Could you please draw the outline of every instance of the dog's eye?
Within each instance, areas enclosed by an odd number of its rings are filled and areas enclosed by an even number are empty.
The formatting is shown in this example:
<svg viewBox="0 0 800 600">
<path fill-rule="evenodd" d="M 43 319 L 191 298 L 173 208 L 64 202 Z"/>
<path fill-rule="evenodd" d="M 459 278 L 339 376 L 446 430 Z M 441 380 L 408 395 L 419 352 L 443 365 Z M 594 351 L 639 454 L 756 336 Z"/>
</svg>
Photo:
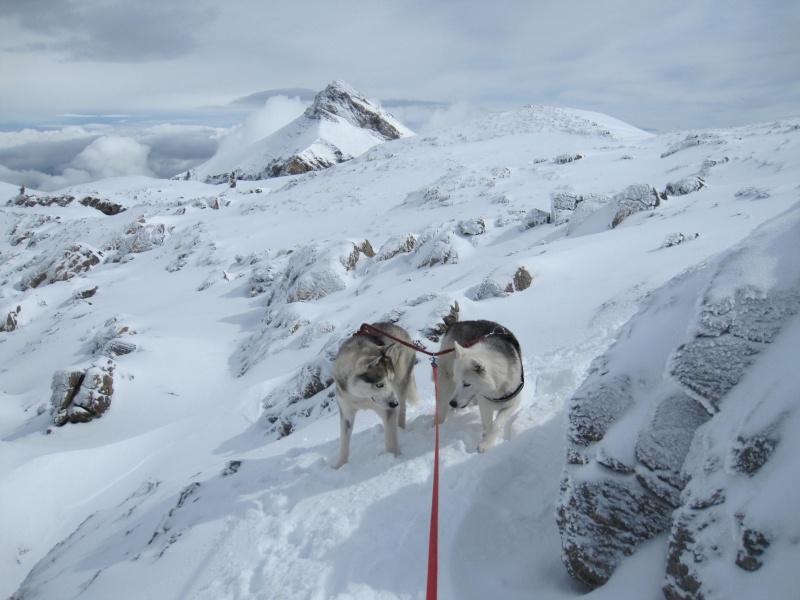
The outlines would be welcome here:
<svg viewBox="0 0 800 600">
<path fill-rule="evenodd" d="M 470 383 L 466 382 L 464 382 L 463 385 L 463 387 L 470 387 L 471 385 Z"/>
<path fill-rule="evenodd" d="M 384 387 L 384 383 L 376 383 L 375 386 L 380 389 Z"/>
</svg>

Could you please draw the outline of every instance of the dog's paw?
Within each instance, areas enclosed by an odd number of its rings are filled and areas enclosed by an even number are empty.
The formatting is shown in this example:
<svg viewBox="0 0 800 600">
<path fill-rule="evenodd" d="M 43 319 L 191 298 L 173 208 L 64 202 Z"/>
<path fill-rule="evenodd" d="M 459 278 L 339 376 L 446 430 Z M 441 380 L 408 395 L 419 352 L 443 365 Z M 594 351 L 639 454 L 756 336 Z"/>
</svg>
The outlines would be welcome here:
<svg viewBox="0 0 800 600">
<path fill-rule="evenodd" d="M 492 440 L 483 440 L 477 447 L 477 452 L 479 453 L 483 453 L 485 452 L 492 447 L 493 443 Z"/>
</svg>

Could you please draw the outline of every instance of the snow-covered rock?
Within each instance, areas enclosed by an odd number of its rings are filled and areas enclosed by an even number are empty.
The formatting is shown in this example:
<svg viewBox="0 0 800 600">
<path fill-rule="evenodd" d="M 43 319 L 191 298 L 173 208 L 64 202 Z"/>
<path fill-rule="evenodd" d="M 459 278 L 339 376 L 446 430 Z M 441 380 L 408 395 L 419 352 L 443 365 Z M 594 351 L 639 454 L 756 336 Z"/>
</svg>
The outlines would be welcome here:
<svg viewBox="0 0 800 600">
<path fill-rule="evenodd" d="M 54 423 L 59 426 L 69 423 L 84 423 L 101 417 L 110 407 L 114 391 L 114 377 L 115 363 L 109 359 L 101 359 L 84 369 L 60 370 L 53 375 L 50 412 Z"/>
<path fill-rule="evenodd" d="M 611 349 L 595 361 L 590 375 L 570 401 L 568 463 L 564 471 L 557 511 L 565 564 L 573 576 L 594 587 L 606 582 L 626 555 L 632 555 L 640 543 L 671 530 L 665 592 L 668 598 L 731 598 L 740 568 L 753 573 L 771 558 L 764 551 L 773 540 L 787 543 L 800 527 L 784 532 L 758 507 L 750 519 L 744 494 L 731 501 L 728 487 L 746 488 L 740 477 L 758 477 L 782 438 L 780 412 L 793 419 L 800 407 L 797 395 L 770 394 L 770 400 L 745 409 L 754 393 L 740 388 L 755 377 L 754 385 L 782 389 L 784 383 L 761 375 L 785 329 L 796 329 L 800 300 L 800 264 L 790 255 L 800 242 L 800 209 L 796 208 L 761 227 L 740 245 L 713 263 L 688 272 L 651 295 L 644 309 L 628 323 Z M 800 477 L 785 475 L 784 483 L 793 489 L 800 484 Z M 765 469 L 764 480 L 779 486 L 771 471 Z"/>
<path fill-rule="evenodd" d="M 100 263 L 104 255 L 99 251 L 85 244 L 78 242 L 71 245 L 55 258 L 49 260 L 45 259 L 44 263 L 30 270 L 23 276 L 21 284 L 22 289 L 36 288 L 44 284 L 50 284 L 60 281 L 67 281 L 80 274 L 86 272 Z"/>
</svg>

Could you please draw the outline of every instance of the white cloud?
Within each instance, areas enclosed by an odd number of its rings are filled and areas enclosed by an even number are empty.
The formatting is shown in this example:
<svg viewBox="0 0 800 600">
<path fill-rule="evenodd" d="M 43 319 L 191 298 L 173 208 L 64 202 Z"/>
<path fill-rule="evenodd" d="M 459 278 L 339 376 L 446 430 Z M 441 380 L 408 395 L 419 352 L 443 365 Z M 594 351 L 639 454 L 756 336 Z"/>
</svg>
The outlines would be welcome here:
<svg viewBox="0 0 800 600">
<path fill-rule="evenodd" d="M 221 141 L 218 152 L 224 152 L 252 144 L 276 131 L 302 115 L 309 104 L 296 97 L 292 98 L 284 96 L 273 96 L 266 101 L 263 107 L 249 115 L 245 121 L 240 125 L 233 127 L 228 135 Z"/>
<path fill-rule="evenodd" d="M 426 132 L 450 126 L 454 124 L 483 114 L 485 111 L 470 103 L 461 101 L 447 107 L 435 110 L 428 121 L 422 128 L 422 132 Z"/>
<path fill-rule="evenodd" d="M 94 179 L 132 175 L 141 175 L 154 176 L 147 164 L 147 159 L 150 151 L 150 147 L 131 138 L 114 135 L 105 135 L 95 140 L 73 159 L 70 167 L 87 172 Z"/>
</svg>

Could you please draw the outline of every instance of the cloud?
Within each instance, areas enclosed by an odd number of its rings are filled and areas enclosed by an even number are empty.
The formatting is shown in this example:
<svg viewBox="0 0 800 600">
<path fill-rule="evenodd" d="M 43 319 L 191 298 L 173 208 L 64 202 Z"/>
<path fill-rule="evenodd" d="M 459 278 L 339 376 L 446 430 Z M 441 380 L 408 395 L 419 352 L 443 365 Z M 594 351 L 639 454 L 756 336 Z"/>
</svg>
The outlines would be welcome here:
<svg viewBox="0 0 800 600">
<path fill-rule="evenodd" d="M 82 125 L 44 131 L 28 129 L 14 132 L 0 132 L 0 181 L 48 192 L 98 179 L 120 175 L 143 175 L 168 178 L 193 167 L 214 155 L 221 139 L 229 130 L 202 126 L 164 124 L 146 127 L 115 127 L 105 124 Z"/>
<path fill-rule="evenodd" d="M 220 143 L 219 152 L 225 152 L 249 145 L 271 134 L 301 116 L 309 104 L 298 97 L 289 97 L 280 95 L 270 97 L 260 109 L 250 114 L 241 125 L 233 127 L 230 132 Z"/>
<path fill-rule="evenodd" d="M 97 138 L 72 160 L 70 167 L 79 170 L 85 171 L 94 179 L 99 179 L 131 175 L 141 175 L 154 176 L 147 163 L 150 147 L 131 138 L 114 135 L 108 135 Z"/>
<path fill-rule="evenodd" d="M 6 0 L 4 4 L 5 18 L 14 18 L 21 27 L 37 35 L 39 39 L 7 48 L 19 52 L 57 52 L 74 61 L 123 62 L 144 62 L 173 59 L 188 55 L 196 46 L 196 32 L 205 20 L 216 16 L 218 9 L 207 0 L 141 0 L 135 3 L 124 0 L 89 1 L 81 0 L 60 0 L 54 3 L 47 0 Z"/>
<path fill-rule="evenodd" d="M 471 103 L 462 101 L 449 106 L 445 108 L 440 108 L 434 111 L 427 122 L 422 126 L 421 130 L 423 133 L 442 128 L 473 118 L 485 113 L 485 111 Z"/>
</svg>

